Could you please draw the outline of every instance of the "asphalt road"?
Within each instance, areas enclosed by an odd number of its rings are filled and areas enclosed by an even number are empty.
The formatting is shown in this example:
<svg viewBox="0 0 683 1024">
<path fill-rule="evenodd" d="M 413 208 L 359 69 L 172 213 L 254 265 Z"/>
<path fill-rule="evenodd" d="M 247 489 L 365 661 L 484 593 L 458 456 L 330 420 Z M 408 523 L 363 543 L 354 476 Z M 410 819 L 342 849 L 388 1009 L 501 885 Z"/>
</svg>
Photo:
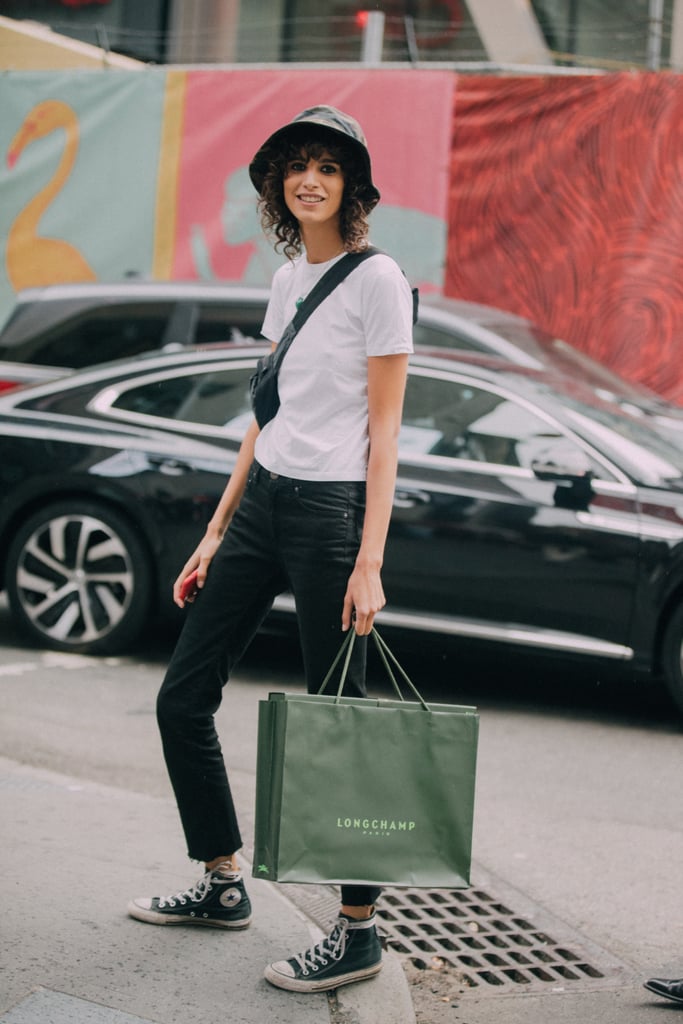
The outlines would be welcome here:
<svg viewBox="0 0 683 1024">
<path fill-rule="evenodd" d="M 475 650 L 444 649 L 437 641 L 404 639 L 397 647 L 406 668 L 427 698 L 478 704 L 481 720 L 474 846 L 475 876 L 533 906 L 644 977 L 683 967 L 683 724 L 662 692 L 598 671 L 500 656 L 484 658 Z M 153 796 L 170 797 L 154 720 L 154 699 L 172 643 L 171 636 L 152 635 L 135 657 L 96 659 L 31 649 L 16 638 L 5 606 L 0 604 L 0 751 L 15 761 Z M 270 691 L 302 687 L 296 646 L 279 638 L 260 638 L 252 647 L 232 682 L 217 721 L 238 804 L 249 819 L 254 777 L 257 702 Z"/>
</svg>

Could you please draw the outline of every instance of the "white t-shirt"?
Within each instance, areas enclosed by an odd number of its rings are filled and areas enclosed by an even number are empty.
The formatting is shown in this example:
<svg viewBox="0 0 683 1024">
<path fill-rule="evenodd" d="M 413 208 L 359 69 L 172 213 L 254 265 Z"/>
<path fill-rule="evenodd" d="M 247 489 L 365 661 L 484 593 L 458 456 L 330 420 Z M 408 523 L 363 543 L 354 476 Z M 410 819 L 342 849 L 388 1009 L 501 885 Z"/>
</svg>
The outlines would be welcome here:
<svg viewBox="0 0 683 1024">
<path fill-rule="evenodd" d="M 256 440 L 255 459 L 269 471 L 298 479 L 322 481 L 357 481 L 366 479 L 368 447 L 367 357 L 412 352 L 412 296 L 409 284 L 395 261 L 385 254 L 376 254 L 358 265 L 315 309 L 293 341 L 280 366 L 278 384 L 281 405 L 275 417 L 263 429 Z M 283 265 L 276 271 L 262 332 L 268 340 L 278 342 L 297 310 L 297 300 L 303 298 L 340 256 L 323 264 L 308 264 L 305 255 Z"/>
</svg>

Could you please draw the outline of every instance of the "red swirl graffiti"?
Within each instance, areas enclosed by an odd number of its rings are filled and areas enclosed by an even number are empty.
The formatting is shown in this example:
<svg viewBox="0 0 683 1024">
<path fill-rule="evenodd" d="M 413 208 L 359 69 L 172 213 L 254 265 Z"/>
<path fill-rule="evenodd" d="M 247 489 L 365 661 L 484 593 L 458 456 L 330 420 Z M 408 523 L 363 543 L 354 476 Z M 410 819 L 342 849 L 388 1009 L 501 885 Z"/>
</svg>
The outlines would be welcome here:
<svg viewBox="0 0 683 1024">
<path fill-rule="evenodd" d="M 633 380 L 643 382 L 673 400 L 683 400 L 683 278 L 680 271 L 683 230 L 683 78 L 650 74 L 620 74 L 603 76 L 507 79 L 460 76 L 457 85 L 453 129 L 446 292 L 522 314 Z"/>
</svg>

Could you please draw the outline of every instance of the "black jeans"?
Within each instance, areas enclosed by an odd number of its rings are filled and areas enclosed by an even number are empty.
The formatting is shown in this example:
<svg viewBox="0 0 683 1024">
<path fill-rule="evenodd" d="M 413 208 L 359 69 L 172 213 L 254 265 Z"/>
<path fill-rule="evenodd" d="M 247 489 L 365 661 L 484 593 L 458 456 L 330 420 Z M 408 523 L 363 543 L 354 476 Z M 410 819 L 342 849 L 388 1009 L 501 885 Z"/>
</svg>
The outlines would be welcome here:
<svg viewBox="0 0 683 1024">
<path fill-rule="evenodd" d="M 341 617 L 344 595 L 359 547 L 365 504 L 365 483 L 356 482 L 321 483 L 296 480 L 272 474 L 254 462 L 241 503 L 211 564 L 205 586 L 187 612 L 187 617 L 158 696 L 157 715 L 164 752 L 191 858 L 205 862 L 236 851 L 243 845 L 214 718 L 228 677 L 266 616 L 276 595 L 288 589 L 294 594 L 308 691 L 317 692 L 342 642 Z M 361 639 L 355 646 L 344 692 L 365 696 L 366 643 Z M 342 903 L 366 905 L 376 902 L 380 889 L 363 886 L 343 886 Z"/>
</svg>

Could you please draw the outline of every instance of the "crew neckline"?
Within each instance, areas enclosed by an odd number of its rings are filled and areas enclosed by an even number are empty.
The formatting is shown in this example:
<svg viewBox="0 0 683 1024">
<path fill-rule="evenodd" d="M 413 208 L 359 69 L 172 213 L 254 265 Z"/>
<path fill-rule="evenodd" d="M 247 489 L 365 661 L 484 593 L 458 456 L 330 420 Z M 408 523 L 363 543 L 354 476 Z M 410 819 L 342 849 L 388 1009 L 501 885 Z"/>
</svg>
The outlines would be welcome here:
<svg viewBox="0 0 683 1024">
<path fill-rule="evenodd" d="M 322 261 L 312 262 L 308 259 L 308 255 L 304 252 L 304 261 L 307 266 L 312 267 L 317 267 L 326 265 L 331 263 L 338 259 L 342 256 L 346 254 L 345 249 L 333 256 L 326 260 Z"/>
</svg>

